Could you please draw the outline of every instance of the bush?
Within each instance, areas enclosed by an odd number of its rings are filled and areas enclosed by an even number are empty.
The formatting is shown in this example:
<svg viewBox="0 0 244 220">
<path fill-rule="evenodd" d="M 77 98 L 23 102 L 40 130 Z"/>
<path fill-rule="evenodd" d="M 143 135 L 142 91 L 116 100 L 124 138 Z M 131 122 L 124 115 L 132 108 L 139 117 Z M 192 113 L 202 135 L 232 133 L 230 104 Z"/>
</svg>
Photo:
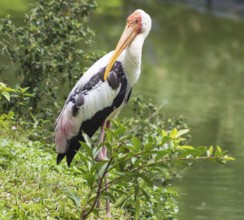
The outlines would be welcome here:
<svg viewBox="0 0 244 220">
<path fill-rule="evenodd" d="M 0 28 L 0 33 L 3 37 L 0 41 L 1 52 L 9 58 L 14 67 L 15 74 L 21 79 L 20 86 L 25 88 L 29 87 L 29 93 L 34 94 L 28 101 L 29 110 L 34 114 L 39 113 L 46 117 L 52 115 L 52 107 L 58 105 L 57 100 L 57 94 L 64 88 L 63 85 L 66 84 L 72 85 L 81 75 L 84 71 L 84 68 L 90 60 L 95 57 L 91 54 L 85 53 L 84 49 L 91 43 L 91 39 L 93 35 L 92 31 L 86 26 L 87 16 L 96 7 L 95 0 L 74 0 L 70 1 L 62 0 L 39 0 L 30 11 L 26 14 L 24 26 L 16 27 L 12 22 L 10 18 L 3 19 Z M 26 114 L 26 111 L 20 112 L 19 108 L 15 108 L 15 113 Z M 10 107 L 14 108 L 15 104 Z"/>
<path fill-rule="evenodd" d="M 125 118 L 122 122 L 114 121 L 111 129 L 106 131 L 106 138 L 104 144 L 108 150 L 108 159 L 104 161 L 96 162 L 95 157 L 102 146 L 95 146 L 88 140 L 82 144 L 82 151 L 78 152 L 79 157 L 77 161 L 74 165 L 85 181 L 88 189 L 81 197 L 74 192 L 69 192 L 69 196 L 79 210 L 82 205 L 82 210 L 81 219 L 85 219 L 92 213 L 96 216 L 102 217 L 104 214 L 103 210 L 96 208 L 96 204 L 99 199 L 109 199 L 113 205 L 114 211 L 118 208 L 123 209 L 127 215 L 134 219 L 176 219 L 178 208 L 176 201 L 177 192 L 172 187 L 168 187 L 174 179 L 178 177 L 180 172 L 197 161 L 206 160 L 211 160 L 223 163 L 234 158 L 228 156 L 219 146 L 213 147 L 194 147 L 189 144 L 189 130 L 182 119 L 171 119 L 166 117 L 161 114 L 159 109 L 151 103 L 147 104 L 142 104 L 141 98 L 136 97 L 133 102 L 134 104 L 134 110 L 137 114 L 129 120 Z M 113 218 L 120 217 L 113 214 Z M 109 175 L 109 179 L 105 180 L 107 175 Z"/>
<path fill-rule="evenodd" d="M 110 199 L 113 219 L 162 219 L 172 220 L 177 219 L 178 208 L 177 203 L 177 193 L 173 187 L 173 180 L 178 178 L 181 172 L 196 161 L 211 160 L 223 163 L 232 159 L 219 147 L 194 147 L 189 144 L 189 130 L 183 119 L 170 119 L 162 115 L 159 109 L 151 103 L 144 105 L 141 97 L 132 99 L 134 110 L 138 113 L 135 117 L 125 118 L 113 122 L 112 129 L 106 131 L 106 137 L 105 144 L 108 149 L 108 160 L 96 162 L 95 158 L 101 146 L 96 146 L 96 136 L 91 142 L 88 138 L 87 143 L 82 143 L 82 149 L 77 154 L 70 168 L 64 163 L 58 166 L 55 163 L 56 152 L 39 141 L 30 141 L 25 135 L 41 129 L 32 129 L 19 129 L 15 132 L 10 128 L 15 121 L 13 112 L 0 117 L 1 132 L 0 136 L 0 192 L 1 198 L 0 203 L 0 218 L 7 219 L 42 219 L 46 218 L 77 219 L 88 219 L 92 216 L 104 217 L 104 209 L 96 209 L 95 205 L 99 198 L 104 205 L 104 199 Z M 40 130 L 45 134 L 46 130 Z M 135 129 L 138 125 L 139 131 Z M 107 180 L 103 181 L 107 175 Z"/>
</svg>

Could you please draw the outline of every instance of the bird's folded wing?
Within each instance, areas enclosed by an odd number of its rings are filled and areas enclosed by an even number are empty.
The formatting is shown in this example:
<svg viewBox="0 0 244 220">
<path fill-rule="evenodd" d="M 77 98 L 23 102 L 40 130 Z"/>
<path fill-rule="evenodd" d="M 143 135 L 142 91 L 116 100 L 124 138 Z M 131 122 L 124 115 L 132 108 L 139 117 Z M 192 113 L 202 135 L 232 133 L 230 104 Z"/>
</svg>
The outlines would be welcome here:
<svg viewBox="0 0 244 220">
<path fill-rule="evenodd" d="M 55 138 L 56 148 L 58 153 L 64 153 L 68 150 L 68 146 L 69 140 L 78 135 L 81 130 L 86 133 L 91 137 L 99 127 L 113 111 L 120 107 L 123 102 L 125 98 L 127 82 L 121 65 L 118 61 L 112 70 L 108 80 L 104 81 L 103 76 L 105 68 L 100 70 L 97 74 L 93 75 L 87 83 L 80 90 L 78 87 L 74 88 L 70 94 L 62 111 L 56 121 Z"/>
</svg>

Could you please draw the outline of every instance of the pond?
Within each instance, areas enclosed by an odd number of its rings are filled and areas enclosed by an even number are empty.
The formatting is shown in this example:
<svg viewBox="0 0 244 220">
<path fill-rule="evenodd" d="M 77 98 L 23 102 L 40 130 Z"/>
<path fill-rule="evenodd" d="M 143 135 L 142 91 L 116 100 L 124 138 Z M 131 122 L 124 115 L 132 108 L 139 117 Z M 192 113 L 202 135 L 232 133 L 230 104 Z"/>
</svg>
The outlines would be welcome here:
<svg viewBox="0 0 244 220">
<path fill-rule="evenodd" d="M 133 95 L 140 94 L 161 106 L 165 114 L 173 117 L 182 115 L 189 125 L 192 131 L 192 142 L 193 146 L 212 145 L 220 145 L 234 156 L 237 160 L 223 166 L 214 163 L 204 162 L 198 163 L 184 173 L 181 180 L 173 183 L 177 185 L 180 196 L 177 200 L 179 201 L 179 219 L 196 220 L 208 219 L 221 220 L 225 219 L 238 220 L 243 219 L 244 213 L 244 175 L 242 170 L 244 165 L 244 110 L 244 91 L 243 87 L 244 77 L 243 63 L 244 53 L 244 22 L 230 20 L 200 13 L 182 6 L 164 4 L 159 1 L 100 1 L 101 7 L 90 17 L 91 27 L 96 33 L 93 51 L 109 51 L 113 49 L 124 27 L 126 17 L 137 8 L 142 8 L 150 14 L 153 20 L 152 30 L 144 45 L 141 77 L 134 89 Z"/>
<path fill-rule="evenodd" d="M 244 163 L 244 138 L 243 134 L 244 130 L 243 120 L 244 116 L 244 95 L 243 84 L 244 76 L 243 67 L 244 47 L 242 42 L 244 38 L 244 23 L 240 21 L 233 21 L 203 14 L 178 6 L 151 3 L 128 3 L 115 9 L 107 8 L 110 14 L 103 13 L 94 17 L 94 28 L 97 32 L 96 39 L 100 40 L 96 43 L 107 50 L 112 50 L 110 41 L 115 45 L 124 24 L 124 18 L 136 8 L 143 8 L 152 16 L 153 22 L 152 31 L 144 46 L 142 73 L 140 80 L 134 90 L 134 94 L 142 94 L 163 107 L 164 114 L 172 116 L 183 115 L 186 119 L 192 131 L 192 142 L 194 146 L 205 145 L 219 145 L 230 151 L 237 160 L 224 166 L 210 163 L 198 163 L 186 172 L 177 184 L 180 193 L 179 204 L 179 219 L 211 219 L 218 220 L 226 219 L 239 220 L 244 218 L 244 199 L 243 195 L 244 177 L 242 170 Z M 99 22 L 105 24 L 107 31 L 99 27 Z"/>
</svg>

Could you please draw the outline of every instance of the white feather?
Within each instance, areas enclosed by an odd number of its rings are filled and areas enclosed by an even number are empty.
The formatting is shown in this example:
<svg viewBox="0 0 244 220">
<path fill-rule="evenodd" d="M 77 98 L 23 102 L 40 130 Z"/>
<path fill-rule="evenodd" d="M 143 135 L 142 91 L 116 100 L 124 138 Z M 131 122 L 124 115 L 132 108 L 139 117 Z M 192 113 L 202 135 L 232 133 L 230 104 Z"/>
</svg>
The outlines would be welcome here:
<svg viewBox="0 0 244 220">
<path fill-rule="evenodd" d="M 84 97 L 84 104 L 79 108 L 78 115 L 74 116 L 72 114 L 72 109 L 75 104 L 71 102 L 67 103 L 57 120 L 56 125 L 55 133 L 56 139 L 55 137 L 56 146 L 58 153 L 65 153 L 67 150 L 67 140 L 68 140 L 77 135 L 80 129 L 81 123 L 91 118 L 99 111 L 103 109 L 112 105 L 113 101 L 117 95 L 120 90 L 120 85 L 117 89 L 113 89 L 109 86 L 108 81 L 100 82 L 96 87 L 89 91 L 87 93 Z"/>
<path fill-rule="evenodd" d="M 109 86 L 107 81 L 99 83 L 96 87 L 89 91 L 87 95 L 84 96 L 84 105 L 81 106 L 78 112 L 78 115 L 74 116 L 72 114 L 72 110 L 74 103 L 68 102 L 70 97 L 74 93 L 77 88 L 80 90 L 88 83 L 92 76 L 99 72 L 100 69 L 105 67 L 108 63 L 110 59 L 113 54 L 113 50 L 100 59 L 90 67 L 77 83 L 70 93 L 63 109 L 56 121 L 55 137 L 56 147 L 58 153 L 66 153 L 67 149 L 67 141 L 78 134 L 81 124 L 95 115 L 99 111 L 107 107 L 111 106 L 120 89 L 120 87 L 114 90 Z M 142 18 L 142 29 L 141 33 L 137 35 L 133 41 L 121 54 L 117 60 L 121 62 L 124 71 L 126 75 L 128 84 L 127 87 L 127 94 L 137 81 L 140 75 L 141 69 L 141 58 L 142 48 L 144 41 L 148 34 L 151 28 L 151 17 L 142 10 L 136 10 L 141 14 Z M 119 112 L 123 105 L 122 105 L 114 111 L 109 117 L 110 118 L 116 116 Z"/>
</svg>

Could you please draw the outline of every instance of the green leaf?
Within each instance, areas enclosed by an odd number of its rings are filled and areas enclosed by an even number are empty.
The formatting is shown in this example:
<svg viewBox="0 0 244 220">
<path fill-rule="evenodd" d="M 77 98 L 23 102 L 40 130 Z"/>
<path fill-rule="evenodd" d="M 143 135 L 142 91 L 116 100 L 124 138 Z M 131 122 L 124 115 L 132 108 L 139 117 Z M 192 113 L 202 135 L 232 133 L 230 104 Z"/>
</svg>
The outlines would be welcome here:
<svg viewBox="0 0 244 220">
<path fill-rule="evenodd" d="M 149 142 L 144 145 L 144 150 L 149 150 L 153 148 L 154 147 L 153 143 Z"/>
<path fill-rule="evenodd" d="M 166 136 L 167 136 L 167 132 L 164 130 L 162 130 L 161 133 L 163 137 Z"/>
<path fill-rule="evenodd" d="M 187 133 L 189 133 L 189 129 L 181 129 L 183 130 L 179 130 L 175 136 L 175 138 L 177 138 Z"/>
<path fill-rule="evenodd" d="M 102 192 L 100 196 L 102 198 L 108 199 L 112 201 L 114 204 L 116 200 L 114 197 L 112 193 L 108 192 Z"/>
<path fill-rule="evenodd" d="M 76 206 L 76 207 L 80 207 L 81 201 L 79 196 L 74 193 L 70 191 L 66 192 L 66 193 L 69 199 L 70 198 L 72 201 Z"/>
<path fill-rule="evenodd" d="M 95 178 L 94 174 L 90 173 L 87 173 L 83 176 L 85 180 L 86 180 L 89 187 L 92 188 L 95 180 Z"/>
<path fill-rule="evenodd" d="M 15 112 L 12 111 L 8 112 L 8 113 L 7 117 L 8 115 L 8 119 L 9 119 L 13 118 L 15 114 L 13 113 Z"/>
<path fill-rule="evenodd" d="M 133 195 L 131 194 L 129 195 L 124 195 L 120 196 L 119 200 L 118 198 L 117 200 L 114 204 L 113 207 L 117 208 L 122 207 L 127 200 Z"/>
<path fill-rule="evenodd" d="M 175 138 L 178 132 L 176 128 L 173 128 L 170 133 L 169 135 L 171 138 Z"/>
<path fill-rule="evenodd" d="M 83 138 L 84 136 L 85 142 L 83 143 L 85 143 L 91 148 L 92 145 L 89 137 L 84 131 L 82 134 Z"/>
<path fill-rule="evenodd" d="M 176 150 L 177 149 L 182 149 L 192 150 L 196 149 L 192 146 L 188 145 L 183 145 L 181 146 L 177 146 Z"/>
<path fill-rule="evenodd" d="M 24 88 L 18 87 L 18 89 L 21 93 L 25 93 L 29 88 L 30 87 L 26 87 Z"/>
<path fill-rule="evenodd" d="M 131 141 L 136 151 L 139 151 L 141 148 L 142 144 L 140 140 L 136 137 L 132 137 Z"/>
<path fill-rule="evenodd" d="M 8 92 L 4 91 L 0 93 L 8 100 L 9 102 L 10 100 L 10 94 Z"/>
<path fill-rule="evenodd" d="M 218 146 L 216 146 L 216 149 L 214 155 L 215 157 L 222 156 L 222 149 Z"/>
<path fill-rule="evenodd" d="M 121 135 L 125 133 L 126 129 L 125 127 L 118 127 L 120 128 L 116 129 L 116 131 L 115 135 L 117 136 Z M 120 126 L 121 126 L 121 125 L 120 124 Z"/>
<path fill-rule="evenodd" d="M 157 161 L 161 159 L 165 156 L 169 154 L 170 151 L 166 150 L 161 150 L 159 151 L 153 151 L 153 153 L 156 153 L 155 161 Z"/>
<path fill-rule="evenodd" d="M 152 136 L 148 136 L 148 141 L 149 143 L 153 143 L 154 140 Z"/>
<path fill-rule="evenodd" d="M 207 151 L 207 155 L 208 157 L 212 156 L 213 152 L 213 146 L 210 146 L 208 150 Z"/>
<path fill-rule="evenodd" d="M 97 208 L 93 208 L 92 211 L 93 214 L 97 217 L 99 217 L 99 210 Z"/>
<path fill-rule="evenodd" d="M 143 179 L 145 183 L 146 183 L 150 186 L 154 185 L 153 184 L 152 180 L 146 176 L 146 175 L 142 173 L 138 173 L 138 175 L 137 176 Z"/>
<path fill-rule="evenodd" d="M 223 158 L 226 160 L 232 160 L 232 161 L 236 159 L 233 157 L 231 157 L 227 155 L 226 154 Z"/>
<path fill-rule="evenodd" d="M 143 194 L 146 198 L 146 199 L 150 201 L 151 197 L 149 193 L 147 191 L 140 187 L 140 189 Z"/>
<path fill-rule="evenodd" d="M 161 145 L 165 144 L 167 142 L 172 139 L 170 136 L 164 136 L 161 141 Z"/>
<path fill-rule="evenodd" d="M 112 191 L 113 191 L 119 194 L 120 195 L 124 195 L 128 196 L 127 192 L 123 191 L 125 190 L 115 189 L 117 188 L 111 188 L 110 186 L 109 190 Z"/>
<path fill-rule="evenodd" d="M 87 156 L 89 156 L 91 162 L 94 158 L 93 157 L 93 153 L 92 149 L 88 144 L 84 142 L 80 142 L 80 143 L 83 148 L 87 153 Z"/>
<path fill-rule="evenodd" d="M 134 164 L 136 162 L 138 158 L 136 157 L 132 157 L 131 160 L 132 164 Z"/>
<path fill-rule="evenodd" d="M 195 148 L 192 152 L 193 155 L 197 157 L 198 156 L 200 156 L 206 153 L 207 151 L 207 147 L 203 146 L 198 146 L 200 147 Z"/>
<path fill-rule="evenodd" d="M 97 162 L 96 167 L 95 165 L 96 169 L 96 173 L 98 176 L 102 176 L 105 171 L 108 164 L 108 160 L 103 160 L 105 161 L 101 161 Z"/>
</svg>

